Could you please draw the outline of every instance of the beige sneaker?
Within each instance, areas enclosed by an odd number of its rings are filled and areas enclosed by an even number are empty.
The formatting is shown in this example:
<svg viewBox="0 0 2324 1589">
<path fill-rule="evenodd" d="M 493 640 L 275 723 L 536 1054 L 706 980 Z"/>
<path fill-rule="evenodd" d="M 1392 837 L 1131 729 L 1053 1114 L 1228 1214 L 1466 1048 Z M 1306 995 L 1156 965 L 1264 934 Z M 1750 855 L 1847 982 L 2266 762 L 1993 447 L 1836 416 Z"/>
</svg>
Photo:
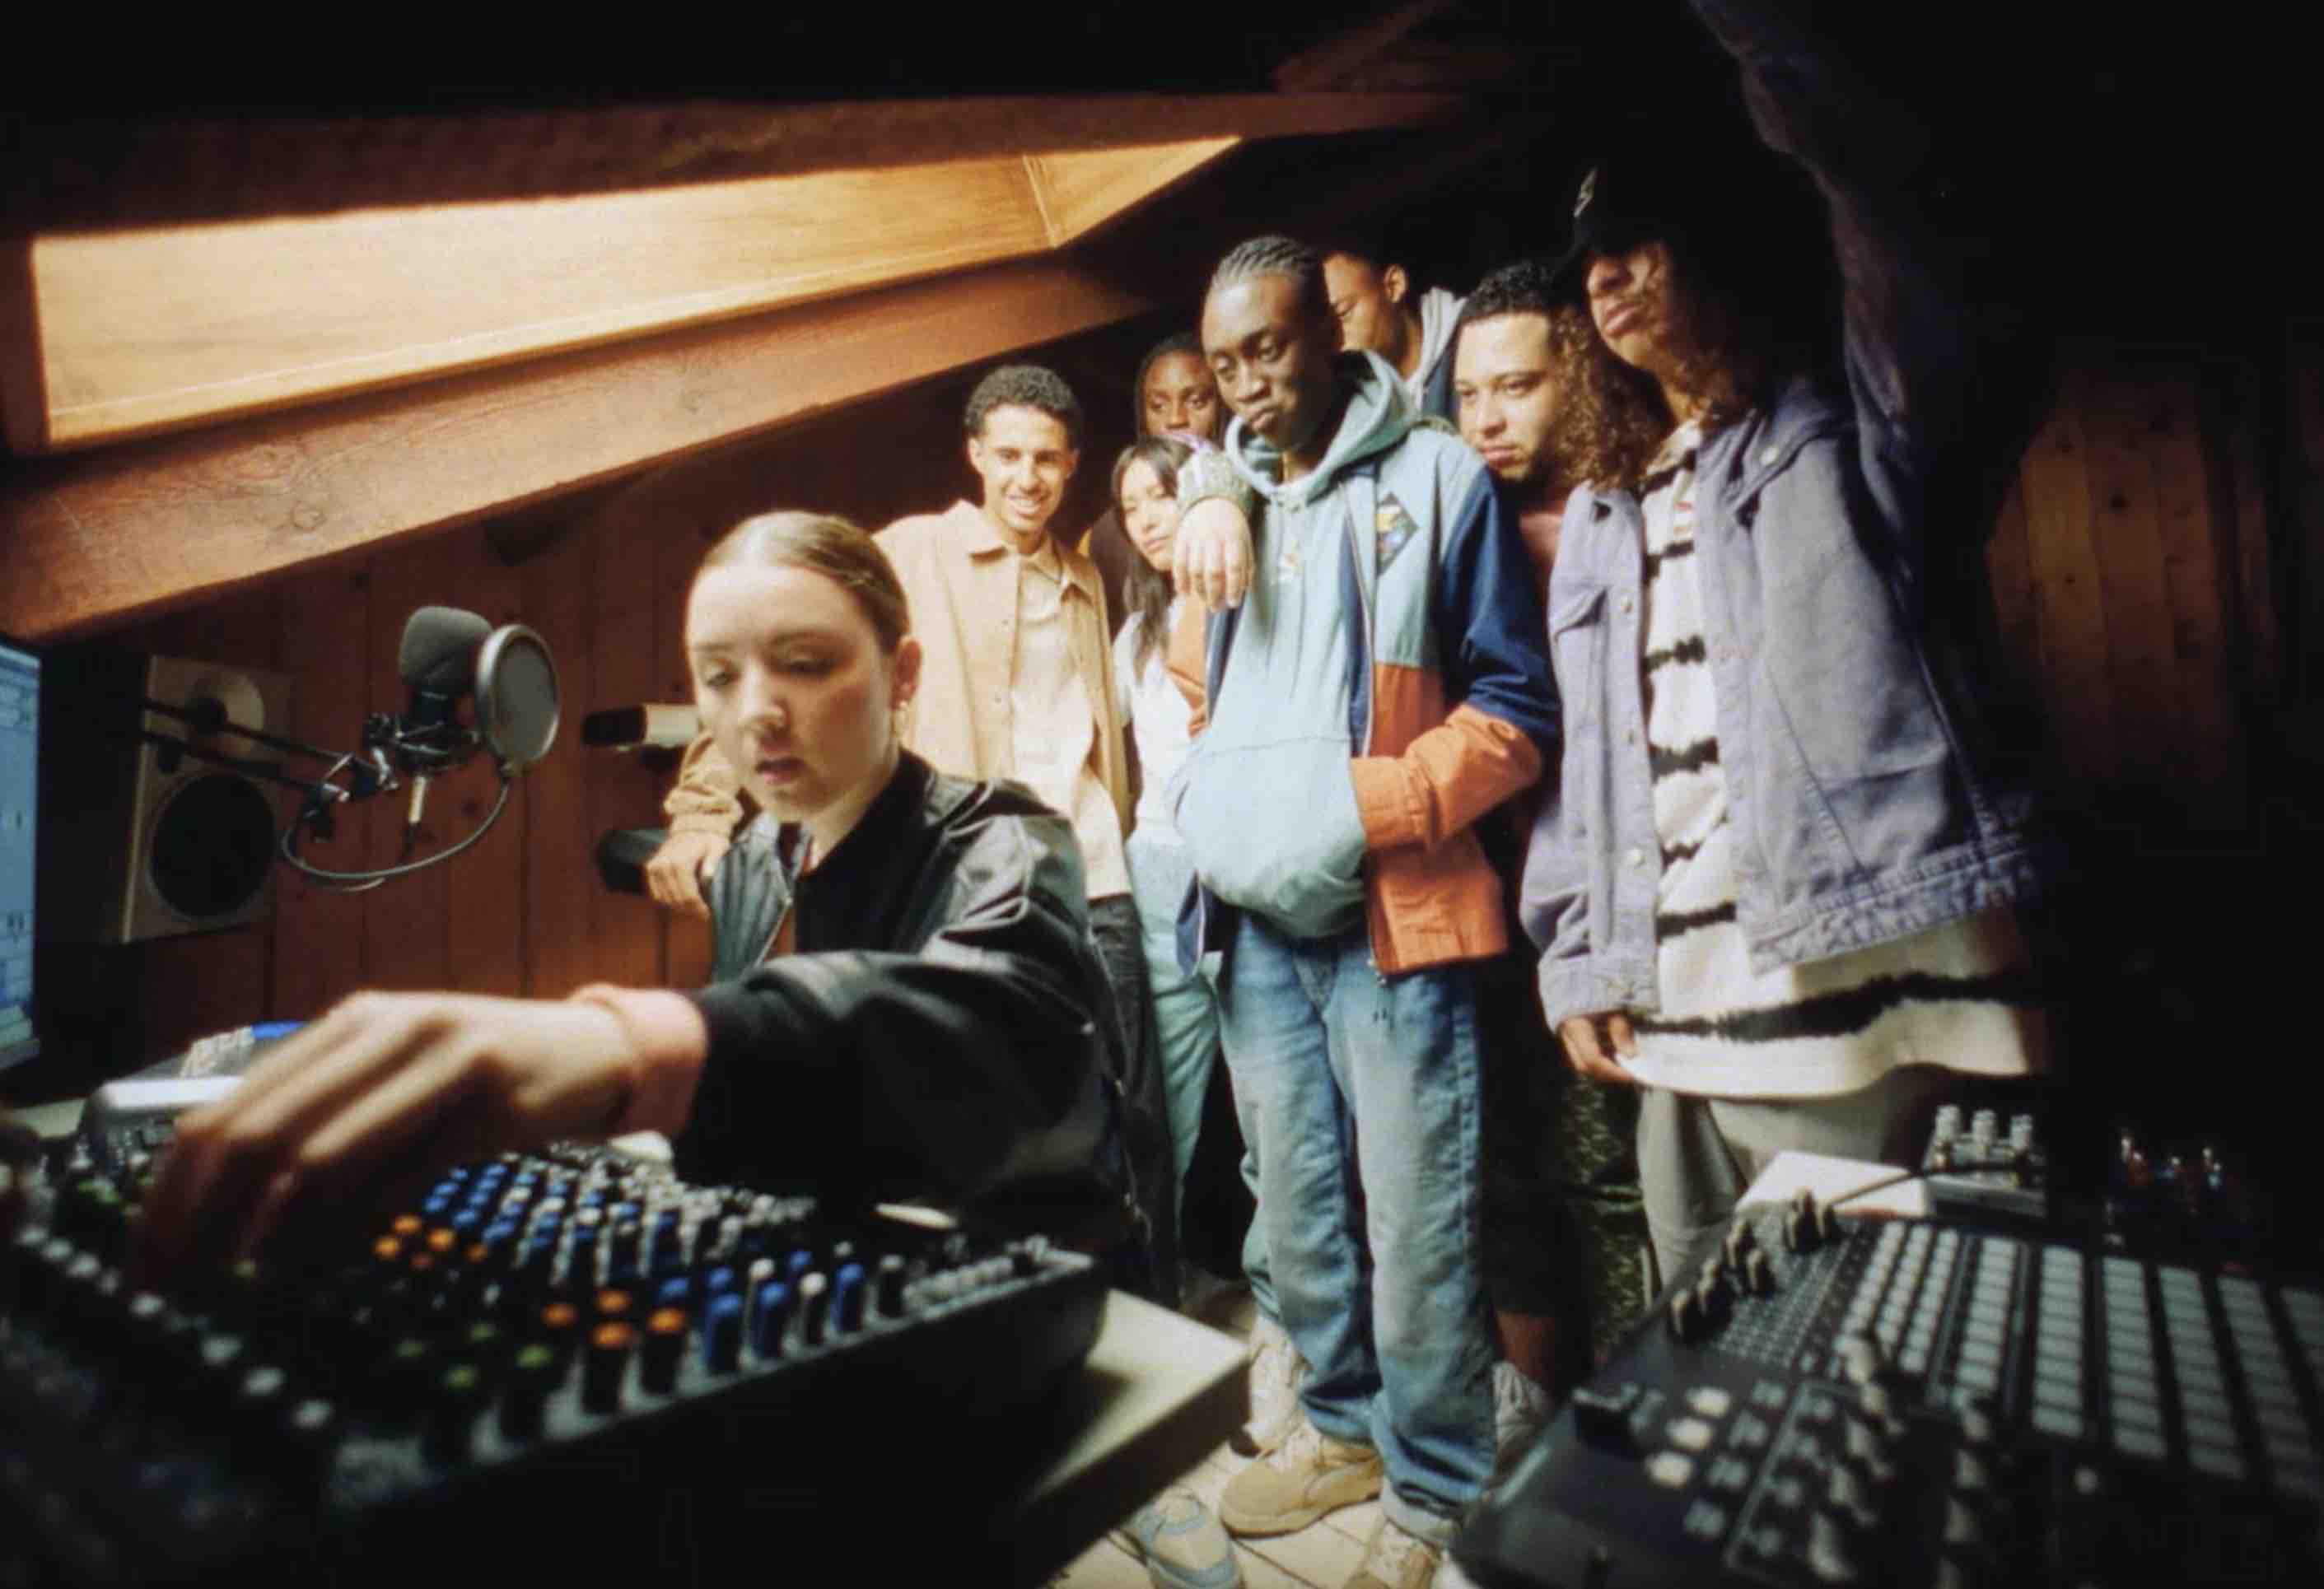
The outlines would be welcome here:
<svg viewBox="0 0 2324 1589">
<path fill-rule="evenodd" d="M 1224 1488 L 1218 1509 L 1221 1521 L 1231 1534 L 1249 1537 L 1279 1535 L 1305 1529 L 1330 1511 L 1377 1497 L 1384 1481 L 1382 1460 L 1375 1449 L 1323 1437 L 1305 1417 L 1272 1453 L 1244 1468 Z"/>
<path fill-rule="evenodd" d="M 1244 1456 L 1263 1456 L 1277 1449 L 1302 1420 L 1298 1392 L 1306 1371 L 1295 1346 L 1281 1326 L 1261 1316 L 1255 1321 L 1250 1338 L 1249 1401 L 1250 1420 L 1229 1439 L 1231 1448 Z"/>
<path fill-rule="evenodd" d="M 1412 1536 L 1383 1515 L 1372 1534 L 1358 1572 L 1345 1582 L 1344 1589 L 1429 1589 L 1436 1582 L 1443 1554 L 1441 1548 Z"/>
</svg>

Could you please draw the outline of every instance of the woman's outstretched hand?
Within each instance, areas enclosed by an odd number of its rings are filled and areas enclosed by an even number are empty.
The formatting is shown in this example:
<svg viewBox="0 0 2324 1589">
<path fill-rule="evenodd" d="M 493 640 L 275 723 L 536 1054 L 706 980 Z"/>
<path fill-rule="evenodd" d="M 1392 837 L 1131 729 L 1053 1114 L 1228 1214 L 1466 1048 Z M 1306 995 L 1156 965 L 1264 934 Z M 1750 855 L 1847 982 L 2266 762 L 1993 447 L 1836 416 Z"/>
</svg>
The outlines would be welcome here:
<svg viewBox="0 0 2324 1589">
<path fill-rule="evenodd" d="M 136 1263 L 142 1272 L 226 1261 L 252 1253 L 276 1232 L 361 1208 L 460 1161 L 604 1131 L 625 1109 L 636 1082 L 639 1055 L 629 1025 L 604 1004 L 431 994 L 362 993 L 348 998 L 254 1065 L 235 1091 L 216 1105 L 183 1115 L 154 1188 L 144 1201 Z"/>
</svg>

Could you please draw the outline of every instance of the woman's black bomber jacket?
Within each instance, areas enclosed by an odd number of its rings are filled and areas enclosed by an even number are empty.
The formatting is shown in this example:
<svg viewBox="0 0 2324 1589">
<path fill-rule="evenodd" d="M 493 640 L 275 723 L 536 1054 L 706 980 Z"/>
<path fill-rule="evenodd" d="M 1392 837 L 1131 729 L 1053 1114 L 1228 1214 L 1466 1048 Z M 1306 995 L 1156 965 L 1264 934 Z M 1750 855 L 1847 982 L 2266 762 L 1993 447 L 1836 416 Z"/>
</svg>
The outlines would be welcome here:
<svg viewBox="0 0 2324 1589">
<path fill-rule="evenodd" d="M 689 1124 L 676 1143 L 679 1171 L 693 1180 L 733 1180 L 847 1202 L 926 1196 L 1090 1249 L 1119 1241 L 1127 1218 L 1109 1044 L 1118 1043 L 1111 993 L 1089 932 L 1082 862 L 1068 823 L 1015 785 L 954 779 L 906 751 L 890 781 L 845 840 L 794 886 L 780 859 L 778 825 L 764 814 L 746 828 L 722 860 L 711 891 L 716 945 L 712 985 L 693 995 L 712 1034 Z M 764 960 L 786 907 L 796 913 L 791 954 Z"/>
</svg>

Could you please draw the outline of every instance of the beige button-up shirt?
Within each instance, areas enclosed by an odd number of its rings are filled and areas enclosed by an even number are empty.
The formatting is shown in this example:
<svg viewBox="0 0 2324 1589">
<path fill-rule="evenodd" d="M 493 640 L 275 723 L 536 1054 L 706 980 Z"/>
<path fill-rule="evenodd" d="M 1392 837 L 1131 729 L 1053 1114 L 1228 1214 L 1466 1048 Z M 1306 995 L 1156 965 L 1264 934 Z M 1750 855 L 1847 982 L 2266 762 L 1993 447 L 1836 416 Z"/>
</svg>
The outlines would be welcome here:
<svg viewBox="0 0 2324 1589">
<path fill-rule="evenodd" d="M 1020 602 L 1030 574 L 1008 537 L 980 507 L 963 500 L 944 513 L 906 518 L 875 537 L 896 569 L 924 655 L 920 690 L 904 717 L 905 743 L 941 771 L 974 779 L 1026 778 L 1018 763 L 1016 688 Z M 1084 764 L 1102 804 L 1080 792 L 1069 805 L 1035 785 L 1036 793 L 1070 817 L 1083 850 L 1089 898 L 1127 890 L 1120 840 L 1130 819 L 1127 773 L 1102 583 L 1088 557 L 1071 549 L 1050 547 L 1062 578 L 1056 583 L 1057 631 L 1086 702 L 1093 739 Z M 664 805 L 672 830 L 729 832 L 740 816 L 739 781 L 706 737 L 690 749 L 678 785 Z"/>
</svg>

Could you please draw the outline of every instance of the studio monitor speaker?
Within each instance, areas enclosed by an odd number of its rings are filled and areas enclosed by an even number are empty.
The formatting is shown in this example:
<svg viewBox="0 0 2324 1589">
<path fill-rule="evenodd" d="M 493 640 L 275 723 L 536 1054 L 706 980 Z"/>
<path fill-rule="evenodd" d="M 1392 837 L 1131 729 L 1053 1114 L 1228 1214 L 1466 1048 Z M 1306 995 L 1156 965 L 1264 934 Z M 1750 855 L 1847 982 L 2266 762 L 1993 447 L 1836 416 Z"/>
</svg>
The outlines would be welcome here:
<svg viewBox="0 0 2324 1589">
<path fill-rule="evenodd" d="M 49 675 L 55 706 L 44 715 L 42 804 L 44 822 L 39 914 L 42 935 L 68 941 L 122 943 L 261 921 L 272 912 L 280 788 L 258 769 L 279 766 L 279 756 L 233 730 L 244 727 L 283 735 L 289 730 L 290 680 L 276 673 L 179 659 L 92 650 L 60 658 Z M 231 727 L 211 731 L 143 704 L 148 701 L 198 712 L 214 701 Z M 179 740 L 207 755 L 194 755 L 157 740 Z"/>
</svg>

